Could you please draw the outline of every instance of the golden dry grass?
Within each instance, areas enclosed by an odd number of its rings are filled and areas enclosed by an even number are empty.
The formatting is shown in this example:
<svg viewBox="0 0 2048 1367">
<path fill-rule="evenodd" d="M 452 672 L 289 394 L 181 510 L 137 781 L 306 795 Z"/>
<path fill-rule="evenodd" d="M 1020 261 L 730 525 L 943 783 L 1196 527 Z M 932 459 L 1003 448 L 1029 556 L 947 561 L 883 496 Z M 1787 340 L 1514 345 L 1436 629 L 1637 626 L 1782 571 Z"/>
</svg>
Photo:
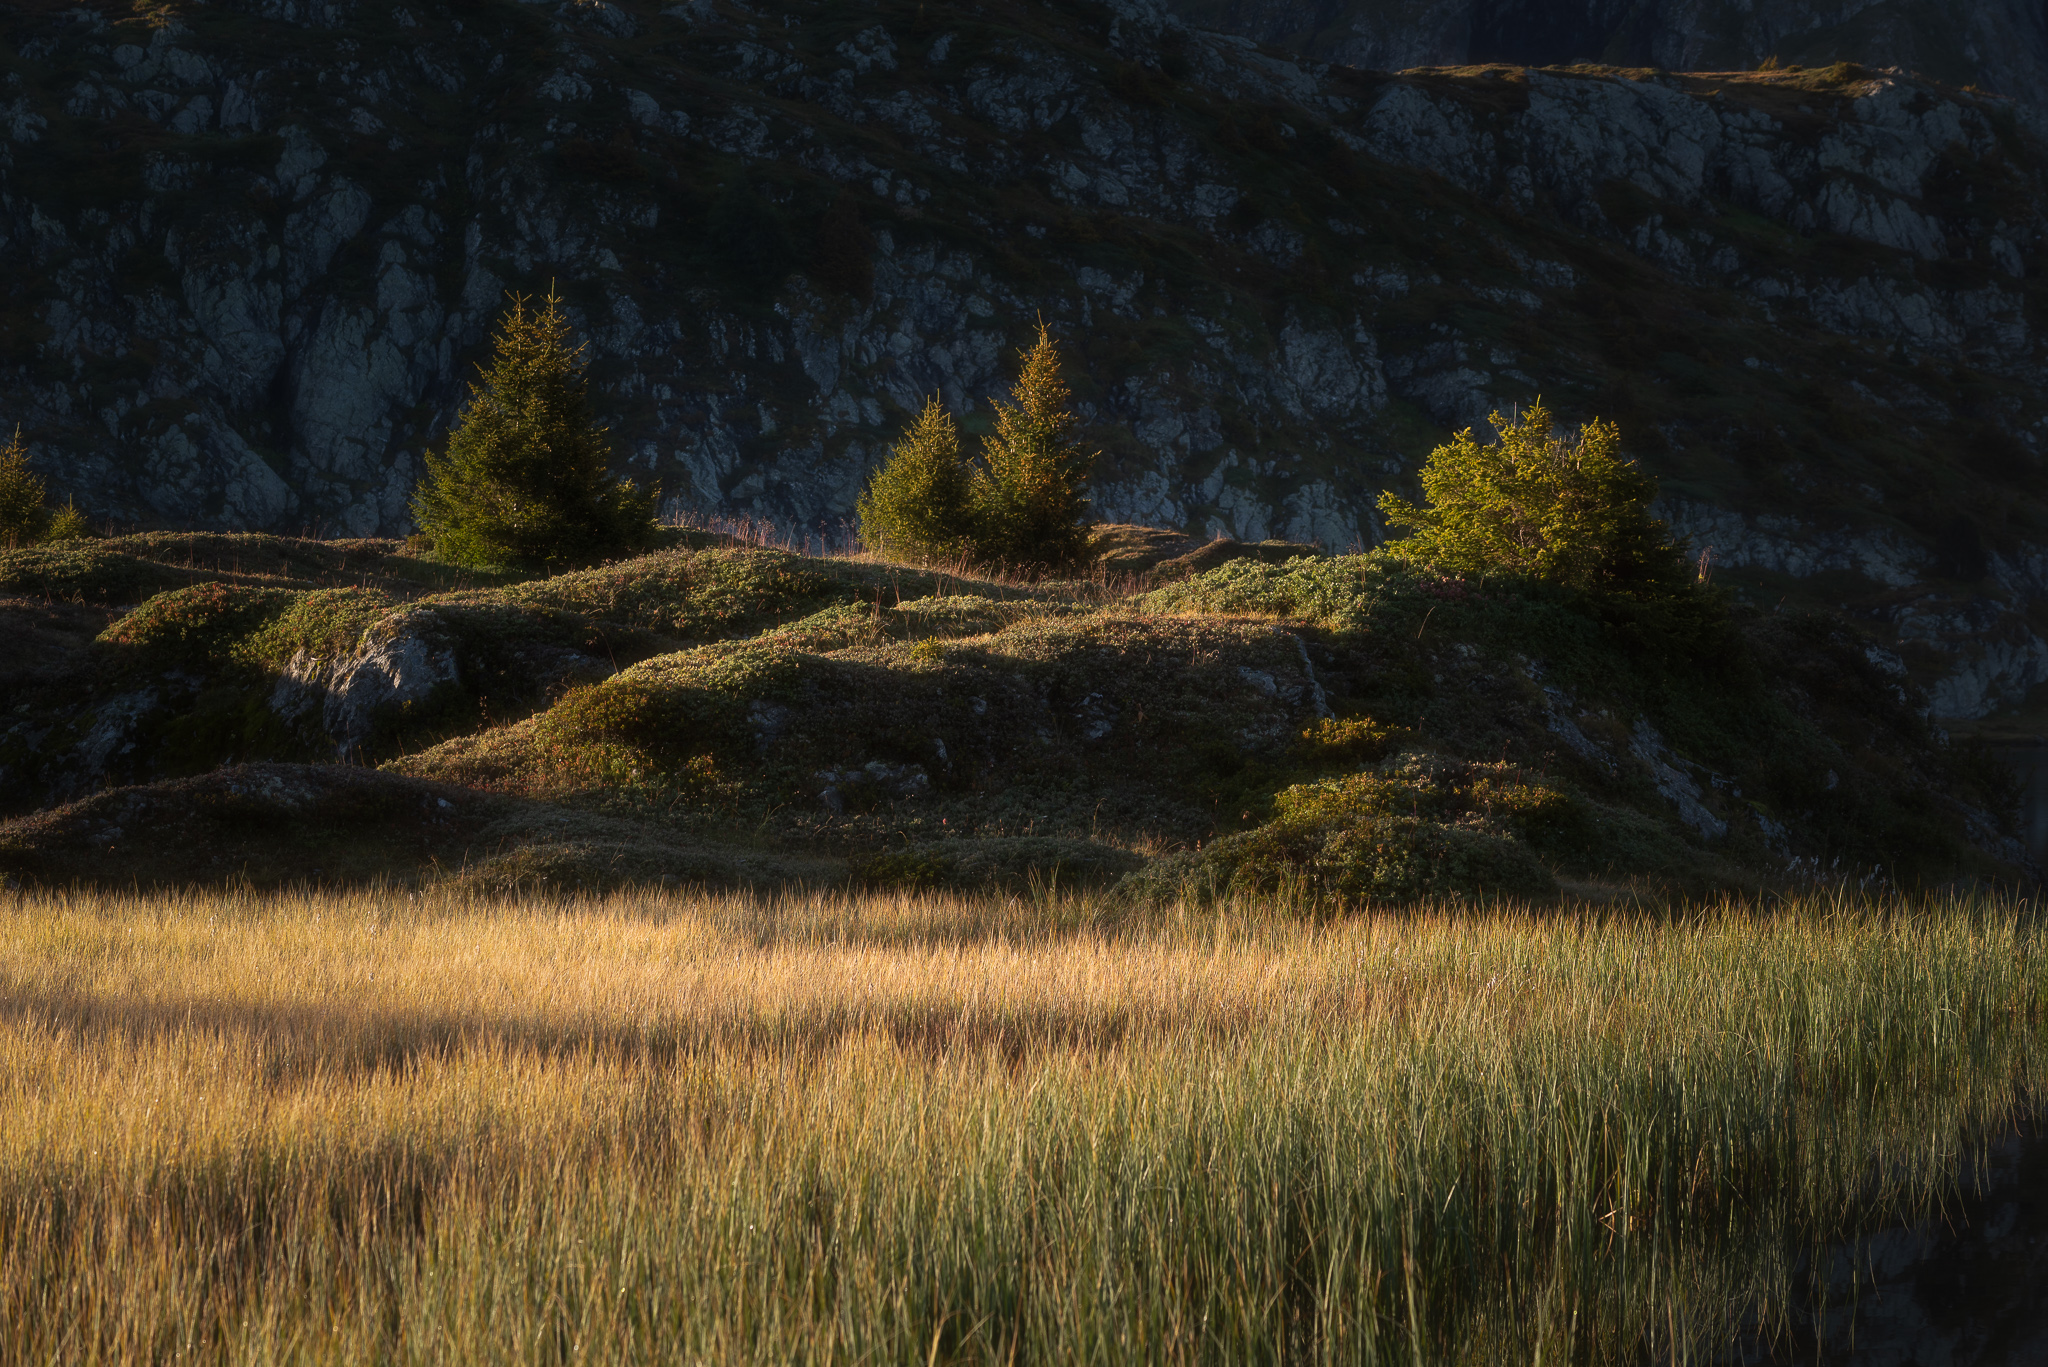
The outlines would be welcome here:
<svg viewBox="0 0 2048 1367">
<path fill-rule="evenodd" d="M 8 1356 L 25 1361 L 420 1362 L 879 1361 L 1630 1360 L 1724 1340 L 1737 1313 L 1782 1311 L 1800 1249 L 1937 1199 L 1968 1151 L 2009 1121 L 2039 1067 L 2041 935 L 2012 908 L 1963 904 L 1875 910 L 1817 903 L 1768 916 L 1725 909 L 1678 921 L 1446 911 L 1312 924 L 1254 907 L 1118 923 L 1096 903 L 884 898 L 632 897 L 551 905 L 395 893 L 20 897 L 0 904 L 0 1302 Z"/>
</svg>

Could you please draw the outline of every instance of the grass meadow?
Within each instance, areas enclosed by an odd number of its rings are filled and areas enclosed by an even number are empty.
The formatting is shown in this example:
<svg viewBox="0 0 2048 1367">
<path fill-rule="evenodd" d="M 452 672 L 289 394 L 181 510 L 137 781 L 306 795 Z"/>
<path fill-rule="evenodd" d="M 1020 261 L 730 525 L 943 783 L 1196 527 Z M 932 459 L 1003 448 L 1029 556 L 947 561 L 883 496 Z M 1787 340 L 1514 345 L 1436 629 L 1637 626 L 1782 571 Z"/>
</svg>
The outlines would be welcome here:
<svg viewBox="0 0 2048 1367">
<path fill-rule="evenodd" d="M 1837 899 L 1666 916 L 1451 909 L 1317 922 L 1265 907 L 1175 908 L 1129 918 L 1086 898 L 663 894 L 550 904 L 376 890 L 358 893 L 10 894 L 0 904 L 0 1311 L 9 1359 L 25 1362 L 441 1363 L 1618 1362 L 1705 1360 L 1740 1332 L 1771 1332 L 1801 1295 L 1800 1254 L 1951 1200 L 1971 1152 L 2010 1131 L 2042 1069 L 2044 934 L 2021 907 L 1965 900 L 1875 906 Z"/>
</svg>

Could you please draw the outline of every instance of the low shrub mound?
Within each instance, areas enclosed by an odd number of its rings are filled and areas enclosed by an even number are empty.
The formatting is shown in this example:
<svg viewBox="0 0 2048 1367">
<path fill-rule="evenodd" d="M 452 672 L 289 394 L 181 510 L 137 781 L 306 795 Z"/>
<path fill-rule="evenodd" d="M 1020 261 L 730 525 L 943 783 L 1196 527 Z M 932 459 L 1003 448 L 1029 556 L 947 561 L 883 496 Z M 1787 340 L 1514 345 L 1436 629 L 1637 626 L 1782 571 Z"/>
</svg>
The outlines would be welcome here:
<svg viewBox="0 0 2048 1367">
<path fill-rule="evenodd" d="M 1126 891 L 1145 898 L 1211 898 L 1235 893 L 1278 896 L 1293 904 L 1346 910 L 1374 904 L 1480 900 L 1550 901 L 1559 893 L 1556 879 L 1528 849 L 1509 838 L 1486 831 L 1405 816 L 1371 815 L 1348 821 L 1280 821 L 1218 841 L 1198 854 L 1170 858 L 1129 880 Z"/>
<path fill-rule="evenodd" d="M 234 667 L 282 669 L 300 651 L 337 654 L 349 651 L 368 627 L 395 607 L 390 597 L 374 589 L 303 590 L 211 583 L 160 593 L 106 628 L 99 641 L 125 653 L 128 667 Z"/>
<path fill-rule="evenodd" d="M 1143 595 L 1135 603 L 1139 608 L 1164 614 L 1258 615 L 1289 618 L 1337 629 L 1363 627 L 1382 598 L 1402 599 L 1401 589 L 1420 581 L 1414 570 L 1402 563 L 1375 557 L 1317 557 L 1297 555 L 1276 561 L 1243 556 Z"/>
<path fill-rule="evenodd" d="M 1142 581 L 1144 587 L 1153 587 L 1176 583 L 1206 572 L 1224 564 L 1241 561 L 1272 565 L 1283 565 L 1295 560 L 1323 556 L 1323 549 L 1312 544 L 1273 539 L 1250 543 L 1227 538 L 1218 538 L 1180 555 L 1162 560 L 1147 570 Z"/>
<path fill-rule="evenodd" d="M 470 842 L 503 806 L 499 799 L 350 766 L 256 763 L 146 786 L 116 787 L 50 810 L 0 823 L 0 875 L 15 883 L 162 886 L 239 883 L 263 886 L 300 882 L 367 880 L 411 874 L 416 864 L 459 863 Z"/>
<path fill-rule="evenodd" d="M 112 549 L 107 543 L 86 542 L 0 551 L 0 592 L 68 601 L 102 604 L 133 604 L 161 591 L 191 585 L 203 576 Z"/>
<path fill-rule="evenodd" d="M 285 588 L 374 587 L 398 597 L 513 581 L 520 576 L 467 570 L 406 554 L 402 543 L 391 540 L 323 541 L 258 534 L 152 532 L 97 540 L 82 540 L 0 551 L 0 592 L 110 605 L 134 605 L 159 592 L 206 583 Z"/>
<path fill-rule="evenodd" d="M 880 631 L 841 622 L 848 645 L 804 624 L 751 641 L 714 644 L 652 659 L 568 697 L 530 724 L 449 742 L 401 762 L 406 771 L 534 794 L 603 793 L 628 785 L 660 800 L 699 790 L 707 772 L 750 818 L 796 835 L 850 823 L 862 839 L 902 826 L 922 831 L 958 819 L 969 829 L 1073 831 L 1097 811 L 1123 828 L 1170 830 L 1194 838 L 1213 824 L 1218 803 L 1240 801 L 1236 785 L 1248 767 L 1275 760 L 1316 713 L 1315 686 L 1298 638 L 1264 624 L 1035 611 L 983 635 L 922 635 L 932 626 L 981 626 L 988 603 L 950 607 L 912 603 L 883 615 Z M 806 650 L 791 642 L 808 634 L 834 649 Z"/>
<path fill-rule="evenodd" d="M 1132 895 L 1169 895 L 1180 886 L 1294 893 L 1333 907 L 1428 897 L 1555 896 L 1555 890 L 1705 892 L 1824 875 L 1905 884 L 2019 877 L 2029 866 L 2015 836 L 2015 794 L 1995 763 L 1939 744 L 1911 687 L 1847 624 L 1820 618 L 1722 616 L 1723 643 L 1702 663 L 1698 637 L 1614 609 L 1620 597 L 1532 581 L 1449 574 L 1395 555 L 1240 557 L 1142 593 L 1097 581 L 1016 586 L 864 561 L 823 560 L 699 539 L 679 548 L 549 579 L 421 596 L 388 576 L 353 585 L 223 577 L 169 587 L 85 640 L 111 611 L 81 603 L 11 613 L 22 639 L 58 643 L 50 668 L 0 674 L 0 793 L 19 812 L 98 789 L 264 758 L 381 760 L 418 777 L 657 824 L 697 845 L 834 852 L 901 886 L 1024 885 L 1034 875 L 970 842 L 1034 839 L 1180 851 L 1148 870 L 1098 862 L 1059 878 L 1120 876 Z M 627 850 L 626 838 L 581 834 L 497 877 L 581 881 L 685 875 Z M 1120 539 L 1170 551 L 1168 537 Z"/>
<path fill-rule="evenodd" d="M 686 642 L 750 633 L 806 613 L 854 590 L 818 568 L 819 562 L 776 550 L 753 548 L 721 548 L 661 552 L 606 566 L 556 576 L 497 591 L 467 595 L 467 601 L 497 601 L 566 610 L 659 633 Z"/>
<path fill-rule="evenodd" d="M 60 669 L 0 678 L 0 697 L 16 720 L 0 729 L 0 810 L 22 810 L 83 795 L 104 784 L 172 777 L 245 761 L 375 758 L 542 708 L 566 689 L 608 676 L 622 666 L 674 648 L 676 642 L 641 629 L 557 609 L 495 600 L 404 602 L 377 588 L 301 588 L 212 581 L 159 593 L 107 625 L 86 650 L 66 649 Z"/>
<path fill-rule="evenodd" d="M 1542 900 L 1559 895 L 1558 874 L 1615 878 L 1649 875 L 1682 882 L 1708 860 L 1659 825 L 1633 812 L 1594 803 L 1558 777 L 1503 762 L 1471 762 L 1409 749 L 1367 769 L 1289 786 L 1273 796 L 1274 819 L 1250 832 L 1233 835 L 1135 876 L 1125 890 L 1145 897 L 1273 892 L 1341 908 L 1377 903 L 1495 898 Z M 1360 719 L 1326 723 L 1304 735 L 1304 748 L 1318 760 L 1384 749 L 1391 741 L 1391 729 Z"/>
</svg>

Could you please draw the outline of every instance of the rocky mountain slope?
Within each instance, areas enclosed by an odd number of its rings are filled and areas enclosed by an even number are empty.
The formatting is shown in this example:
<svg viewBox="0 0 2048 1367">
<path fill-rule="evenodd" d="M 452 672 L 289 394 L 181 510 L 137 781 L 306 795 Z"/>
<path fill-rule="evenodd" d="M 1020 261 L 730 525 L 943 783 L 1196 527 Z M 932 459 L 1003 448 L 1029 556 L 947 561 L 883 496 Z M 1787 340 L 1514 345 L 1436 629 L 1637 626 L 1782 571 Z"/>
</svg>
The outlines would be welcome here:
<svg viewBox="0 0 2048 1367">
<path fill-rule="evenodd" d="M 1845 61 L 1901 70 L 1957 85 L 1977 84 L 2042 111 L 2048 73 L 2048 14 L 2029 0 L 1778 0 L 1763 5 L 1747 0 L 1353 0 L 1171 0 L 1175 13 L 1196 26 L 1232 33 L 1324 61 L 1380 70 L 1502 62 L 1553 66 L 1587 61 L 1676 70 L 1749 70 L 1770 59 L 1821 67 Z"/>
<path fill-rule="evenodd" d="M 1096 497 L 1104 518 L 1341 547 L 1379 539 L 1371 502 L 1450 431 L 1541 392 L 1564 417 L 1613 416 L 1665 484 L 1667 513 L 1754 602 L 1818 602 L 1859 612 L 1873 648 L 1954 718 L 2020 702 L 2048 673 L 2033 615 L 2048 592 L 2048 518 L 2040 469 L 2042 144 L 2014 102 L 1853 67 L 1749 76 L 1503 66 L 1389 76 L 1274 55 L 1142 0 L 932 6 L 713 0 L 538 5 L 482 0 L 427 4 L 265 2 L 197 7 L 154 30 L 109 9 L 19 3 L 6 13 L 0 228 L 17 264 L 0 295 L 0 417 L 20 421 L 56 491 L 121 524 L 398 535 L 422 449 L 446 429 L 505 290 L 560 287 L 588 335 L 622 470 L 662 483 L 673 510 L 767 519 L 799 535 L 837 536 L 864 474 L 924 393 L 941 391 L 975 430 L 1035 315 L 1068 339 L 1074 386 L 1104 450 Z"/>
</svg>

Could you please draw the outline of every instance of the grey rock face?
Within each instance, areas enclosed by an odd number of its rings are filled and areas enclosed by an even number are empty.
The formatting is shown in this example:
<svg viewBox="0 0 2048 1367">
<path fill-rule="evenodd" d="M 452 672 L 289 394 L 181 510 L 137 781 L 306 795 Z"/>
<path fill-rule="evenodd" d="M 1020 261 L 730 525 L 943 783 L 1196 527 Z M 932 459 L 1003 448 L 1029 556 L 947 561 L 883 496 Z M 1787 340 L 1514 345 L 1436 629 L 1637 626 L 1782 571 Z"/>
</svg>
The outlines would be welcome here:
<svg viewBox="0 0 2048 1367">
<path fill-rule="evenodd" d="M 1917 71 L 1957 84 L 1973 83 L 2048 108 L 2042 101 L 2048 69 L 2048 16 L 2027 0 L 1934 0 L 1908 8 L 1880 0 L 1654 0 L 1349 0 L 1169 0 L 1170 7 L 1187 22 L 1231 32 L 1308 57 L 1378 70 L 1504 62 L 1519 65 L 1561 65 L 1585 61 L 1676 70 L 1746 70 L 1771 57 L 1812 66 L 1845 61 Z"/>
<path fill-rule="evenodd" d="M 426 702 L 441 687 L 459 682 L 455 650 L 404 629 L 402 613 L 348 655 L 334 660 L 301 652 L 291 660 L 275 684 L 270 708 L 289 724 L 304 726 L 317 715 L 319 728 L 334 745 L 336 758 L 344 761 L 356 756 L 398 709 Z"/>
<path fill-rule="evenodd" d="M 1989 432 L 2031 462 L 2048 427 L 2036 294 L 2043 218 L 2042 149 L 2026 109 L 1884 73 L 1823 92 L 1562 70 L 1390 79 L 1283 57 L 1192 19 L 1383 65 L 1463 59 L 1510 29 L 1517 5 L 1383 4 L 1282 8 L 1116 0 L 1093 19 L 1021 6 L 1001 34 L 961 24 L 831 26 L 795 4 L 541 4 L 506 15 L 416 15 L 332 45 L 340 11 L 276 0 L 232 33 L 202 12 L 147 39 L 88 17 L 6 19 L 20 62 L 0 94 L 0 234 L 19 266 L 0 317 L 0 392 L 54 486 L 100 518 L 214 528 L 401 534 L 423 454 L 454 420 L 506 289 L 560 289 L 591 349 L 593 386 L 623 473 L 662 484 L 668 511 L 771 522 L 806 537 L 840 537 L 865 477 L 927 394 L 939 393 L 975 433 L 1040 314 L 1068 345 L 1078 409 L 1105 449 L 1093 489 L 1097 516 L 1235 536 L 1374 545 L 1374 501 L 1449 433 L 1543 393 L 1572 420 L 1637 404 L 1645 460 L 1683 485 L 1683 527 L 1732 566 L 1808 579 L 1847 572 L 1927 607 L 1977 594 L 2006 633 L 2047 586 L 2048 531 L 2012 518 L 1985 533 L 1983 591 L 1958 589 L 1911 499 L 1795 511 L 1771 471 L 1721 475 L 1736 424 L 1784 444 L 1786 469 L 1846 461 L 1759 404 L 1868 407 L 1923 484 L 1963 432 Z M 1643 39 L 1671 67 L 1706 60 L 1727 4 L 1670 0 Z M 2032 30 L 2000 0 L 1958 20 L 1991 69 L 2021 71 Z M 1741 43 L 1823 42 L 1826 17 L 1800 2 L 1740 17 Z M 1939 705 L 1971 708 L 2011 699 L 2031 669 L 2021 651 Z M 856 206 L 855 271 L 819 241 L 827 207 Z M 1749 369 L 1682 334 L 1736 318 Z M 1647 315 L 1616 343 L 1608 313 Z M 1829 476 L 1839 486 L 1882 482 L 1861 467 Z M 1975 648 L 1936 632 L 1959 669 Z M 1595 2 L 1574 34 L 1616 18 Z"/>
</svg>

